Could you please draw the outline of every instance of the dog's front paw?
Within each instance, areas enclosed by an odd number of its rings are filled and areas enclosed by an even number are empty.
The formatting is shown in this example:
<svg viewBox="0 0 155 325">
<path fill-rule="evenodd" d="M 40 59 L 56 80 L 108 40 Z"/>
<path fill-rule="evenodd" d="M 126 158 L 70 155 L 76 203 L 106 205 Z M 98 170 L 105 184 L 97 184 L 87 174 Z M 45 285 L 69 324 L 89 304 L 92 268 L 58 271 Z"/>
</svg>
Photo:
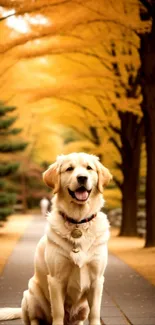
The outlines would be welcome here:
<svg viewBox="0 0 155 325">
<path fill-rule="evenodd" d="M 52 325 L 64 325 L 64 321 L 62 320 L 56 319 L 58 320 L 53 320 Z"/>
<path fill-rule="evenodd" d="M 105 325 L 103 321 L 102 320 L 102 319 L 95 318 L 89 321 L 89 325 Z"/>
</svg>

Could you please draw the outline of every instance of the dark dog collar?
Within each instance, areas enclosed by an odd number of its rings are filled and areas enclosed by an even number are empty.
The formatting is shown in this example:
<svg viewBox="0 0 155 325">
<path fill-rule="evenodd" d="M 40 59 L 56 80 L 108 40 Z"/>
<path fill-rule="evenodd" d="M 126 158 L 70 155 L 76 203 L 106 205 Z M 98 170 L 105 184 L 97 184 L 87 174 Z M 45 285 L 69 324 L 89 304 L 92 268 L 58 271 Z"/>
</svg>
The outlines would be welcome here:
<svg viewBox="0 0 155 325">
<path fill-rule="evenodd" d="M 69 217 L 64 213 L 60 211 L 61 212 L 59 212 L 64 219 L 69 222 L 73 224 L 81 224 L 86 223 L 92 220 L 96 217 L 97 214 L 94 214 L 88 218 L 83 219 L 79 221 L 77 221 Z"/>
</svg>

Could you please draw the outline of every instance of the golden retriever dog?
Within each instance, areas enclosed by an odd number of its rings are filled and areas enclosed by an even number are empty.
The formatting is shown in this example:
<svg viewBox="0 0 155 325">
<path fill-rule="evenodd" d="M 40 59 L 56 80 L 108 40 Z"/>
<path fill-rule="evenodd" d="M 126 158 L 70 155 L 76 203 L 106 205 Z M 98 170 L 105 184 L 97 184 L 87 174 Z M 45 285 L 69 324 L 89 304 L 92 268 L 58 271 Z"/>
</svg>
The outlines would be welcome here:
<svg viewBox="0 0 155 325">
<path fill-rule="evenodd" d="M 89 325 L 100 325 L 100 310 L 104 279 L 104 273 L 107 263 L 108 252 L 107 251 L 107 242 L 109 238 L 109 224 L 106 215 L 100 211 L 104 204 L 103 195 L 103 188 L 108 184 L 112 177 L 108 169 L 103 166 L 99 161 L 98 157 L 84 153 L 72 153 L 68 155 L 62 155 L 58 157 L 55 163 L 51 165 L 43 175 L 44 182 L 53 189 L 54 197 L 52 201 L 52 211 L 48 214 L 47 221 L 48 219 L 47 233 L 41 239 L 37 246 L 35 256 L 35 265 L 34 276 L 29 280 L 28 290 L 24 291 L 21 308 L 5 308 L 0 310 L 0 320 L 7 319 L 22 318 L 25 325 L 38 325 L 42 324 L 57 325 L 71 324 L 80 325 L 89 317 Z"/>
</svg>

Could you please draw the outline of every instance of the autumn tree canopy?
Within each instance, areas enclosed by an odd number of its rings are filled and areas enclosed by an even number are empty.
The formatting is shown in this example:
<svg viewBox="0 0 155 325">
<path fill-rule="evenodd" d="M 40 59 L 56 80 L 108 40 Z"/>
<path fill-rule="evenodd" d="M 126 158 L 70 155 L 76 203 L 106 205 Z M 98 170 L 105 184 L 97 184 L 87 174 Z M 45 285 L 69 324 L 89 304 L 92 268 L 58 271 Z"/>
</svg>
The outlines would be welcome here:
<svg viewBox="0 0 155 325">
<path fill-rule="evenodd" d="M 2 99 L 12 104 L 18 103 L 19 122 L 24 128 L 25 135 L 31 144 L 32 156 L 35 161 L 49 160 L 53 161 L 58 153 L 83 150 L 98 155 L 104 164 L 110 168 L 114 176 L 114 180 L 119 189 L 115 190 L 114 195 L 107 195 L 109 201 L 117 203 L 128 188 L 127 199 L 135 200 L 135 208 L 128 214 L 132 214 L 134 220 L 137 210 L 137 195 L 140 169 L 140 175 L 145 174 L 146 165 L 143 161 L 140 165 L 141 145 L 144 140 L 142 131 L 139 135 L 137 130 L 141 129 L 143 118 L 143 112 L 142 108 L 143 96 L 141 77 L 141 57 L 140 52 L 142 35 L 147 35 L 151 32 L 152 24 L 152 17 L 148 15 L 148 1 L 128 0 L 113 1 L 100 0 L 96 3 L 91 0 L 84 1 L 80 0 L 42 0 L 32 1 L 0 0 L 1 29 L 0 50 L 1 61 L 0 66 Z M 129 171 L 134 169 L 137 176 L 135 184 L 131 184 L 129 192 L 128 177 Z M 131 197 L 133 187 L 136 188 L 135 197 Z M 137 161 L 134 152 L 138 152 Z M 136 160 L 138 166 L 134 167 Z M 142 15 L 147 18 L 142 20 Z M 128 163 L 129 157 L 132 164 Z M 70 141 L 67 140 L 70 133 Z M 129 210 L 126 205 L 125 211 Z"/>
</svg>

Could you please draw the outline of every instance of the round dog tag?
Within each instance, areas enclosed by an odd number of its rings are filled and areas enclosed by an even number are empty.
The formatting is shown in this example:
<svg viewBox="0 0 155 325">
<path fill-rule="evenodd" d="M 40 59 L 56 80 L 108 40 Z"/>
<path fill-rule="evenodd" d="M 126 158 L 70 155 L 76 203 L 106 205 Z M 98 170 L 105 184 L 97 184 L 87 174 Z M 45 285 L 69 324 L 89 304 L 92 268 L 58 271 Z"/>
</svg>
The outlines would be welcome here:
<svg viewBox="0 0 155 325">
<path fill-rule="evenodd" d="M 72 230 L 71 235 L 73 238 L 80 238 L 82 235 L 82 231 L 80 229 L 76 228 Z"/>
</svg>

